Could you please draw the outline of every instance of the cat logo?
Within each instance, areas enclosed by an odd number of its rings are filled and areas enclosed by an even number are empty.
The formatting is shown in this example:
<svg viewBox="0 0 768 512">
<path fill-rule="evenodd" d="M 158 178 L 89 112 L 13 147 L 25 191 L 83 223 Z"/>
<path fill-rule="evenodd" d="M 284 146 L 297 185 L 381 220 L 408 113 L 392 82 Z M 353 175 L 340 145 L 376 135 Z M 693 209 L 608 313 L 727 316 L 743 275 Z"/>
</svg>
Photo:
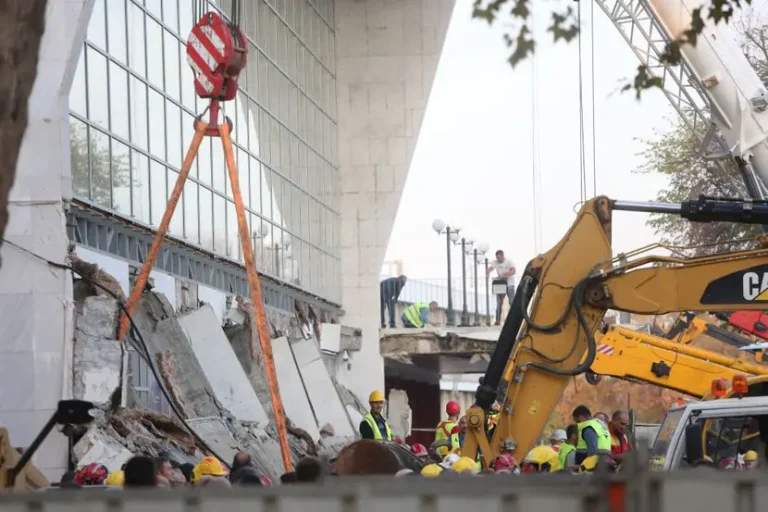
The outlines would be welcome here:
<svg viewBox="0 0 768 512">
<path fill-rule="evenodd" d="M 742 282 L 743 288 L 743 298 L 749 301 L 768 301 L 768 272 L 756 273 L 758 272 L 747 272 L 743 274 Z"/>
</svg>

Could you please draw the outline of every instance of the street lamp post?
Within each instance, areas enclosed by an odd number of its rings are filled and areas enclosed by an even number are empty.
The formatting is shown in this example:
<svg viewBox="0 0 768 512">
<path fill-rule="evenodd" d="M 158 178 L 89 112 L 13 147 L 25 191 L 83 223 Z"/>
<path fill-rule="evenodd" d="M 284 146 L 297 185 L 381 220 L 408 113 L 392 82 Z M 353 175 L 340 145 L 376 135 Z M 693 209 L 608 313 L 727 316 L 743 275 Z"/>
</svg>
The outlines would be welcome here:
<svg viewBox="0 0 768 512">
<path fill-rule="evenodd" d="M 488 271 L 489 266 L 489 262 L 487 257 L 484 258 L 486 276 L 485 281 L 486 287 L 485 285 L 486 291 L 486 310 L 487 320 L 489 327 L 491 322 L 490 317 L 490 289 L 489 284 L 490 280 L 489 276 L 490 274 Z"/>
<path fill-rule="evenodd" d="M 463 300 L 460 326 L 465 327 L 469 326 L 469 315 L 467 305 L 466 267 L 466 255 L 469 253 L 474 242 L 462 236 L 461 241 L 462 263 L 462 294 Z"/>
<path fill-rule="evenodd" d="M 474 276 L 475 302 L 475 321 L 474 326 L 479 326 L 480 324 L 479 306 L 478 277 L 478 272 L 477 268 L 479 263 L 482 263 L 483 258 L 482 256 L 489 250 L 489 245 L 484 242 L 480 242 L 473 250 Z M 487 271 L 486 273 L 486 286 L 487 284 Z"/>
<path fill-rule="evenodd" d="M 447 319 L 446 323 L 449 327 L 455 325 L 452 298 L 452 288 L 451 283 L 452 279 L 451 258 L 451 244 L 455 242 L 458 236 L 459 229 L 454 228 L 453 230 L 441 220 L 437 219 L 432 224 L 433 229 L 441 236 L 444 232 L 446 236 L 447 279 Z"/>
</svg>

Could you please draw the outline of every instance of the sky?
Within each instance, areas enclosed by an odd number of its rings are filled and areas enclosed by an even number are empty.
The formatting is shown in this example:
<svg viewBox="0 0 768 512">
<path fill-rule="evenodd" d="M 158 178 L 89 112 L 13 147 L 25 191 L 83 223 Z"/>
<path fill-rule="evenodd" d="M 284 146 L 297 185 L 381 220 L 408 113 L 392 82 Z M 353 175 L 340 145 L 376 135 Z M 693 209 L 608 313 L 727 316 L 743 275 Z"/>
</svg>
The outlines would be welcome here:
<svg viewBox="0 0 768 512">
<path fill-rule="evenodd" d="M 509 52 L 501 38 L 505 27 L 471 18 L 472 0 L 457 0 L 388 248 L 385 261 L 403 260 L 403 271 L 411 278 L 440 278 L 446 275 L 445 240 L 431 229 L 434 218 L 461 227 L 468 238 L 489 243 L 492 252 L 502 248 L 520 270 L 538 253 L 550 249 L 565 233 L 575 217 L 580 197 L 580 141 L 578 44 L 553 43 L 551 34 L 546 32 L 552 7 L 575 4 L 568 0 L 534 2 L 534 25 L 538 44 L 534 64 L 530 59 L 513 69 L 506 61 Z M 586 156 L 589 197 L 593 195 L 592 173 L 595 168 L 597 193 L 614 199 L 650 201 L 666 183 L 663 176 L 633 172 L 643 164 L 644 141 L 658 137 L 670 129 L 677 116 L 660 90 L 645 91 L 638 102 L 633 92 L 619 92 L 620 87 L 635 75 L 639 62 L 607 16 L 593 2 L 582 2 Z M 637 248 L 657 240 L 643 213 L 615 212 L 612 243 L 616 252 Z M 592 155 L 590 44 L 590 6 L 594 6 L 594 124 L 596 153 Z M 534 231 L 534 160 L 539 177 L 537 181 L 537 210 L 540 217 L 539 245 Z M 460 251 L 454 251 L 454 269 L 460 269 Z M 532 105 L 536 105 L 536 124 L 532 123 Z"/>
</svg>

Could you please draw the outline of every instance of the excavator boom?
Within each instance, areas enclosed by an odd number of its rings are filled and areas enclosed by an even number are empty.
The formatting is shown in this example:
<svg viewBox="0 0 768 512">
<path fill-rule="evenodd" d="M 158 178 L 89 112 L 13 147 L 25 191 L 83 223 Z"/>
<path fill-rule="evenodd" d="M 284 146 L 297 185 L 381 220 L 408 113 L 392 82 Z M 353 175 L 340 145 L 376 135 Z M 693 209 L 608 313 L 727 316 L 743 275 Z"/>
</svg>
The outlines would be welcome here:
<svg viewBox="0 0 768 512">
<path fill-rule="evenodd" d="M 712 379 L 725 379 L 730 382 L 735 375 L 760 376 L 768 376 L 768 367 L 731 357 L 704 349 L 671 341 L 663 338 L 619 326 L 611 326 L 604 335 L 599 333 L 595 335 L 597 346 L 596 355 L 587 374 L 587 380 L 591 383 L 596 383 L 595 376 L 609 376 L 627 380 L 644 382 L 683 393 L 701 399 L 710 393 Z"/>
<path fill-rule="evenodd" d="M 535 443 L 571 378 L 588 370 L 596 357 L 596 341 L 593 334 L 608 309 L 650 315 L 679 311 L 728 311 L 765 309 L 768 297 L 761 288 L 764 274 L 768 276 L 768 249 L 763 248 L 692 258 L 645 255 L 653 246 L 625 254 L 626 263 L 621 264 L 612 258 L 611 238 L 612 212 L 621 210 L 676 214 L 693 221 L 703 222 L 720 221 L 762 223 L 768 221 L 768 203 L 704 197 L 678 205 L 619 202 L 600 196 L 585 203 L 568 232 L 551 250 L 531 261 L 526 268 L 476 398 L 476 403 L 467 413 L 468 434 L 463 450 L 464 455 L 474 457 L 479 449 L 486 467 L 499 455 L 501 441 L 512 438 L 516 446 L 514 456 L 520 461 Z M 489 439 L 485 429 L 485 416 L 498 397 L 503 404 L 493 436 Z"/>
</svg>

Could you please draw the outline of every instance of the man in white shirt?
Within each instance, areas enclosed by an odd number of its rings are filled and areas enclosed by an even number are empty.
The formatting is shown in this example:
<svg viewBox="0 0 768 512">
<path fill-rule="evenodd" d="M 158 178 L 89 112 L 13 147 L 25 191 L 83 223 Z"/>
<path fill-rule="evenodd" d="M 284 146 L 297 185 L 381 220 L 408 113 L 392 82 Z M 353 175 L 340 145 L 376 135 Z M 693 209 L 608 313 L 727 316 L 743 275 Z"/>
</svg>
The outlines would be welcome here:
<svg viewBox="0 0 768 512">
<path fill-rule="evenodd" d="M 487 276 L 494 270 L 497 275 L 497 279 L 505 278 L 507 282 L 507 296 L 511 307 L 512 301 L 515 294 L 515 278 L 516 270 L 513 262 L 505 257 L 502 249 L 495 252 L 495 260 L 491 261 L 487 269 Z M 497 294 L 497 301 L 495 325 L 500 325 L 501 312 L 504 301 L 504 294 Z"/>
</svg>

